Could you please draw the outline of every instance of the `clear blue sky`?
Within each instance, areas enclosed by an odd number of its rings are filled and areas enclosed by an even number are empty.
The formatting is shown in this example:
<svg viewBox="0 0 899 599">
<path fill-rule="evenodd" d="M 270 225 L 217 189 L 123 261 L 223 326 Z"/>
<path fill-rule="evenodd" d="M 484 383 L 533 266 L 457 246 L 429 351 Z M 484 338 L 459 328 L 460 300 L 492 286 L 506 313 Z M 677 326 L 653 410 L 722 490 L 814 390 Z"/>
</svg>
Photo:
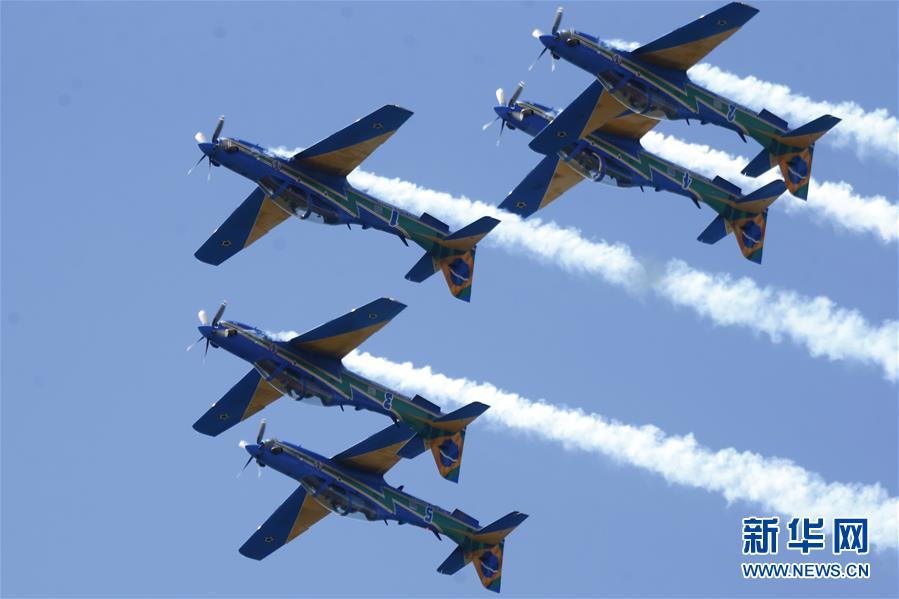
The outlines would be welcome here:
<svg viewBox="0 0 899 599">
<path fill-rule="evenodd" d="M 387 235 L 290 221 L 218 269 L 194 260 L 194 251 L 251 190 L 253 184 L 223 169 L 184 176 L 199 154 L 191 136 L 227 114 L 225 133 L 267 145 L 306 146 L 385 103 L 399 103 L 416 115 L 365 164 L 366 169 L 497 204 L 537 161 L 522 135 L 507 131 L 501 147 L 479 126 L 492 116 L 493 91 L 527 78 L 525 98 L 562 106 L 589 84 L 589 75 L 563 63 L 550 75 L 548 61 L 526 73 L 539 48 L 529 31 L 549 27 L 556 4 L 2 3 L 2 591 L 4 595 L 159 596 L 263 595 L 485 596 L 471 568 L 451 579 L 434 572 L 453 547 L 418 529 L 329 518 L 261 564 L 245 559 L 236 550 L 294 487 L 291 481 L 272 472 L 234 478 L 246 455 L 236 443 L 255 434 L 255 419 L 212 440 L 194 433 L 190 424 L 247 371 L 244 363 L 222 352 L 183 352 L 196 334 L 196 311 L 229 299 L 228 316 L 273 330 L 306 329 L 384 294 L 411 306 L 363 347 L 372 353 L 491 383 L 512 391 L 681 435 L 692 432 L 703 445 L 787 457 L 830 481 L 876 483 L 897 495 L 897 389 L 874 368 L 810 358 L 804 349 L 710 322 L 651 298 L 638 300 L 613 287 L 483 245 L 471 306 L 452 300 L 440 280 L 414 286 L 402 277 L 420 255 Z M 739 577 L 740 519 L 758 508 L 678 485 L 629 466 L 480 424 L 469 432 L 461 485 L 446 484 L 426 458 L 397 465 L 387 480 L 449 509 L 459 507 L 486 523 L 515 508 L 532 516 L 506 543 L 503 595 L 688 596 L 896 596 L 896 551 L 870 555 L 874 576 L 869 582 L 745 582 Z M 758 282 L 829 297 L 876 323 L 897 317 L 897 248 L 776 210 L 770 219 L 764 266 L 743 261 L 730 240 L 712 248 L 693 241 L 708 221 L 682 198 L 582 183 L 545 215 L 590 237 L 627 242 L 639 256 L 684 259 L 699 269 L 753 276 Z M 739 74 L 787 84 L 812 98 L 896 109 L 896 3 L 758 3 L 761 13 L 710 56 L 710 62 Z M 570 4 L 564 22 L 603 37 L 647 41 L 720 5 L 703 3 Z M 270 433 L 327 454 L 342 450 L 387 423 L 376 415 L 317 409 L 281 401 L 267 411 Z M 852 182 L 860 193 L 897 198 L 896 164 L 822 144 L 814 157 L 817 178 Z M 664 122 L 657 130 L 749 156 L 736 134 Z"/>
</svg>

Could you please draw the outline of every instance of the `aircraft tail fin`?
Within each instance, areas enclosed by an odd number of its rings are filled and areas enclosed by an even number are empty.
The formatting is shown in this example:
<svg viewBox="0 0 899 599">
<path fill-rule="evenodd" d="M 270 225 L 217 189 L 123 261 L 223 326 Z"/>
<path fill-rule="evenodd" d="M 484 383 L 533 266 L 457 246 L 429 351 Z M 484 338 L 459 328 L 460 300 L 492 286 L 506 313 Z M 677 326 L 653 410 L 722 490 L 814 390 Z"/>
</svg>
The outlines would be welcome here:
<svg viewBox="0 0 899 599">
<path fill-rule="evenodd" d="M 473 402 L 461 408 L 432 420 L 423 421 L 428 431 L 418 433 L 401 448 L 399 455 L 410 460 L 426 449 L 430 449 L 441 476 L 452 482 L 458 482 L 460 472 L 466 429 L 469 424 L 490 407 L 480 402 Z M 432 404 L 420 396 L 415 396 L 412 401 L 417 404 Z"/>
<path fill-rule="evenodd" d="M 734 218 L 727 218 L 720 213 L 699 236 L 698 241 L 709 244 L 713 244 L 733 232 L 743 256 L 753 262 L 760 264 L 762 259 L 768 212 L 768 208 L 786 189 L 786 184 L 781 180 L 776 180 L 762 187 L 755 191 L 736 200 L 738 216 Z"/>
<path fill-rule="evenodd" d="M 814 147 L 816 141 L 840 122 L 840 119 L 831 115 L 824 115 L 795 129 L 769 136 L 761 136 L 757 139 L 765 148 L 743 169 L 742 174 L 752 177 L 757 177 L 776 165 L 780 167 L 787 188 L 795 196 L 803 200 L 807 199 Z"/>
<path fill-rule="evenodd" d="M 470 562 L 474 565 L 483 586 L 488 590 L 495 592 L 500 592 L 505 537 L 524 521 L 528 516 L 519 512 L 511 512 L 493 523 L 473 532 L 468 535 L 469 541 L 457 547 L 438 568 L 438 572 L 443 574 L 452 575 Z"/>
<path fill-rule="evenodd" d="M 485 404 L 478 402 L 473 402 L 454 411 L 427 422 L 429 432 L 425 434 L 418 434 L 403 447 L 400 453 L 403 457 L 413 457 L 426 448 L 430 449 L 438 469 L 442 477 L 452 482 L 458 482 L 461 466 L 465 435 L 467 426 L 490 407 Z M 417 395 L 412 402 L 418 402 L 424 400 Z"/>
<path fill-rule="evenodd" d="M 476 244 L 499 224 L 500 220 L 485 216 L 455 232 L 437 240 L 436 245 L 421 258 L 406 275 L 406 279 L 415 282 L 422 282 L 440 269 L 444 274 L 450 290 L 454 297 L 469 302 L 473 277 Z"/>
</svg>

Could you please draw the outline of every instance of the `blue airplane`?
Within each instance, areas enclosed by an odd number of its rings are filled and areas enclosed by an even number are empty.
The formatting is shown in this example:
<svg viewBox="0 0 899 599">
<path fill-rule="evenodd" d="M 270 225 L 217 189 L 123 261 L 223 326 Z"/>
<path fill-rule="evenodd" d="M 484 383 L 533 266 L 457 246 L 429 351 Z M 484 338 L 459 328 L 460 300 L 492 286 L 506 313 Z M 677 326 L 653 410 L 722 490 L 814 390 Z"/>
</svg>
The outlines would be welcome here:
<svg viewBox="0 0 899 599">
<path fill-rule="evenodd" d="M 741 172 L 755 178 L 778 165 L 791 193 L 798 198 L 807 199 L 815 141 L 841 121 L 832 115 L 824 115 L 795 129 L 790 129 L 786 121 L 765 109 L 758 113 L 692 82 L 686 72 L 713 49 L 743 26 L 759 10 L 741 3 L 733 2 L 632 51 L 618 49 L 589 34 L 574 30 L 559 30 L 563 9 L 558 9 L 549 35 L 537 30 L 532 33 L 545 46 L 540 56 L 549 51 L 554 59 L 562 58 L 594 75 L 602 84 L 607 94 L 616 100 L 618 112 L 610 108 L 604 117 L 610 120 L 625 110 L 654 119 L 697 121 L 703 124 L 709 123 L 734 131 L 745 141 L 748 134 L 764 148 Z M 597 129 L 601 122 L 593 122 L 593 128 Z"/>
<path fill-rule="evenodd" d="M 594 81 L 583 93 L 561 112 L 542 104 L 519 100 L 523 87 L 522 82 L 507 103 L 502 89 L 497 90 L 498 104 L 494 109 L 505 127 L 521 130 L 534 137 L 529 147 L 546 156 L 501 203 L 500 208 L 526 217 L 543 208 L 582 179 L 620 187 L 649 187 L 658 191 L 665 190 L 689 198 L 698 208 L 702 202 L 715 210 L 717 216 L 697 239 L 711 245 L 733 232 L 744 258 L 761 264 L 767 224 L 768 208 L 787 188 L 782 180 L 776 180 L 746 195 L 735 185 L 719 176 L 709 179 L 645 150 L 639 140 L 660 121 L 627 111 L 611 119 L 605 118 L 608 111 L 617 112 L 621 110 L 598 81 Z"/>
<path fill-rule="evenodd" d="M 445 479 L 458 483 L 466 427 L 489 407 L 481 402 L 473 402 L 448 414 L 443 413 L 439 407 L 420 396 L 409 398 L 347 369 L 341 359 L 389 322 L 407 306 L 389 298 L 380 298 L 290 340 L 277 340 L 273 335 L 247 324 L 222 319 L 226 304 L 222 304 L 210 322 L 204 310 L 199 311 L 201 337 L 196 342 L 206 339 L 206 348 L 219 347 L 251 363 L 254 367 L 192 426 L 201 433 L 214 437 L 253 415 L 284 395 L 298 401 L 326 406 L 352 407 L 356 410 L 367 410 L 388 416 L 410 437 L 398 454 L 402 457 L 414 457 L 426 449 L 431 449 L 438 470 Z"/>
<path fill-rule="evenodd" d="M 272 439 L 264 440 L 265 423 L 263 419 L 255 443 L 239 443 L 250 455 L 244 469 L 255 459 L 259 467 L 267 466 L 296 480 L 300 485 L 239 549 L 240 554 L 259 561 L 301 534 L 330 513 L 370 521 L 395 521 L 429 530 L 442 540 L 441 534 L 449 537 L 458 546 L 438 568 L 439 573 L 451 575 L 472 562 L 484 587 L 495 592 L 500 592 L 505 537 L 527 518 L 526 514 L 514 511 L 486 526 L 481 526 L 477 520 L 458 509 L 451 512 L 406 493 L 403 488 L 390 486 L 382 477 L 403 457 L 398 450 L 406 445 L 410 437 L 408 432 L 394 424 L 330 459 L 294 444 Z M 385 561 L 389 556 L 362 556 L 354 554 L 353 559 L 367 558 Z"/>
<path fill-rule="evenodd" d="M 418 217 L 354 188 L 346 177 L 370 154 L 385 141 L 411 116 L 411 112 L 398 106 L 386 105 L 316 144 L 287 158 L 273 151 L 240 139 L 221 137 L 225 117 L 220 117 L 210 140 L 200 131 L 195 136 L 203 155 L 191 171 L 206 158 L 211 166 L 223 166 L 253 181 L 257 186 L 248 197 L 194 254 L 198 260 L 217 266 L 254 242 L 290 216 L 331 225 L 345 224 L 380 230 L 398 236 L 406 246 L 410 239 L 425 250 L 425 254 L 406 275 L 407 280 L 420 283 L 441 269 L 452 294 L 463 301 L 470 301 L 476 244 L 500 222 L 485 216 L 455 232 L 451 232 L 447 224 L 426 213 Z"/>
</svg>

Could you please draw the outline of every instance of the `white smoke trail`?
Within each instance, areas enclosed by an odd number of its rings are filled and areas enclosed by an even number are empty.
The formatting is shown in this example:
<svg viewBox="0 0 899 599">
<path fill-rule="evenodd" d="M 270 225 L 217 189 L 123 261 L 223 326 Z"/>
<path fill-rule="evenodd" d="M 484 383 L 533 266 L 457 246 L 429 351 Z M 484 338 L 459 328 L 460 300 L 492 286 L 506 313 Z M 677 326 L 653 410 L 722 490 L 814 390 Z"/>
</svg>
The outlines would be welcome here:
<svg viewBox="0 0 899 599">
<path fill-rule="evenodd" d="M 870 542 L 879 549 L 895 549 L 899 543 L 899 499 L 890 496 L 880 484 L 868 485 L 828 482 L 787 459 L 766 457 L 752 452 L 730 448 L 714 451 L 699 444 L 692 435 L 672 436 L 652 425 L 634 426 L 610 420 L 600 415 L 527 399 L 489 384 L 451 378 L 432 371 L 430 367 L 416 368 L 409 362 L 397 363 L 365 353 L 353 352 L 345 358 L 346 365 L 366 376 L 411 395 L 418 393 L 453 408 L 477 400 L 492 406 L 483 417 L 498 425 L 573 449 L 594 453 L 659 474 L 670 482 L 721 494 L 728 502 L 743 501 L 759 507 L 762 511 L 787 516 L 820 515 L 829 523 L 833 517 L 868 517 Z"/>
<path fill-rule="evenodd" d="M 885 242 L 899 241 L 899 205 L 889 202 L 886 197 L 879 195 L 865 197 L 855 193 L 851 184 L 844 182 L 820 182 L 813 178 L 810 184 L 809 199 L 806 203 L 786 193 L 774 206 L 783 206 L 788 213 L 808 213 L 817 221 L 826 221 L 836 228 L 856 233 L 870 233 Z M 729 154 L 702 144 L 689 143 L 674 137 L 655 132 L 650 132 L 640 140 L 646 149 L 664 158 L 709 177 L 719 175 L 741 187 L 745 194 L 781 176 L 779 170 L 775 169 L 756 179 L 744 176 L 739 172 L 748 162 L 747 158 Z"/>
<path fill-rule="evenodd" d="M 892 161 L 899 155 L 899 121 L 884 108 L 868 111 L 855 102 L 847 101 L 836 103 L 813 100 L 806 96 L 794 93 L 788 86 L 761 80 L 754 76 L 742 77 L 706 63 L 699 63 L 687 71 L 691 79 L 712 91 L 757 111 L 765 108 L 790 122 L 791 128 L 796 128 L 825 114 L 831 114 L 843 120 L 821 139 L 836 146 L 855 145 L 856 153 L 861 157 L 872 155 L 882 156 Z M 613 39 L 608 42 L 613 47 L 630 51 L 640 46 L 637 42 Z"/>
<path fill-rule="evenodd" d="M 348 177 L 354 186 L 417 213 L 427 211 L 459 228 L 485 215 L 496 215 L 502 222 L 485 240 L 514 253 L 525 253 L 541 261 L 555 264 L 570 272 L 598 275 L 604 280 L 633 292 L 651 290 L 675 305 L 692 308 L 696 313 L 721 326 L 740 326 L 767 335 L 774 343 L 786 338 L 807 349 L 812 356 L 822 356 L 832 360 L 847 360 L 880 366 L 888 380 L 895 381 L 899 376 L 899 322 L 891 320 L 874 327 L 856 311 L 840 308 L 826 297 L 808 298 L 792 291 L 759 286 L 749 278 L 734 280 L 727 275 L 713 275 L 695 270 L 678 260 L 669 261 L 661 274 L 654 274 L 635 258 L 626 244 L 587 240 L 575 229 L 565 228 L 533 218 L 523 221 L 518 217 L 483 203 L 420 187 L 410 182 L 382 177 L 357 169 Z"/>
</svg>

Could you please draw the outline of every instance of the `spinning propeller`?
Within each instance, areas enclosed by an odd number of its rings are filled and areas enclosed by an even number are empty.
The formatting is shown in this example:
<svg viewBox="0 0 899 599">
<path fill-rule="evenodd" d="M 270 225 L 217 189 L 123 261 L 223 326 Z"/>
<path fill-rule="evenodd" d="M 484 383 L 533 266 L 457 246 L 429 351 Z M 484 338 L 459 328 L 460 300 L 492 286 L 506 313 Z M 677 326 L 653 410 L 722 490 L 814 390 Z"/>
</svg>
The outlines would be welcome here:
<svg viewBox="0 0 899 599">
<path fill-rule="evenodd" d="M 201 309 L 198 313 L 198 318 L 203 326 L 212 326 L 213 332 L 221 319 L 226 308 L 227 302 L 223 301 L 216 312 L 210 324 L 206 311 Z M 199 339 L 187 347 L 186 351 L 190 351 L 197 343 L 205 338 L 206 340 L 206 344 L 204 354 L 204 361 L 211 342 L 207 335 L 202 335 Z"/>
<path fill-rule="evenodd" d="M 256 445 L 263 445 L 263 438 L 266 426 L 266 421 L 263 417 L 261 421 L 256 440 Z M 255 456 L 251 455 L 244 466 L 238 474 L 237 477 L 239 477 L 249 464 L 254 460 Z M 257 476 L 261 478 L 261 469 L 263 465 L 257 460 Z M 243 449 L 249 444 L 245 441 L 241 440 L 239 443 L 239 447 Z"/>
<path fill-rule="evenodd" d="M 563 7 L 558 7 L 554 19 L 551 31 L 551 35 L 558 40 L 558 34 L 563 12 Z M 539 54 L 533 63 L 529 67 L 529 71 L 533 69 L 536 64 L 549 48 L 547 45 Z M 539 29 L 534 29 L 532 35 L 534 38 L 540 40 L 545 34 Z M 556 61 L 557 57 L 555 53 L 551 53 L 551 71 L 555 71 Z"/>
<path fill-rule="evenodd" d="M 505 93 L 502 87 L 496 90 L 496 97 L 498 105 L 510 108 L 514 107 L 524 88 L 524 82 L 520 81 L 516 89 L 507 103 Z M 481 127 L 483 131 L 488 128 L 497 120 L 502 117 L 498 116 Z M 497 145 L 499 145 L 501 136 L 506 124 L 505 118 L 503 120 L 497 141 Z"/>
<path fill-rule="evenodd" d="M 205 136 L 201 131 L 196 133 L 194 137 L 198 144 L 204 144 L 211 143 L 213 146 L 217 143 L 224 124 L 225 117 L 223 115 L 218 118 L 211 140 L 207 140 Z M 209 169 L 207 179 L 208 181 L 211 177 L 211 170 L 212 164 L 211 159 L 208 154 L 204 151 L 203 155 L 193 167 L 188 171 L 188 175 L 190 175 L 196 167 L 200 165 L 204 159 L 207 159 L 209 163 Z"/>
</svg>

